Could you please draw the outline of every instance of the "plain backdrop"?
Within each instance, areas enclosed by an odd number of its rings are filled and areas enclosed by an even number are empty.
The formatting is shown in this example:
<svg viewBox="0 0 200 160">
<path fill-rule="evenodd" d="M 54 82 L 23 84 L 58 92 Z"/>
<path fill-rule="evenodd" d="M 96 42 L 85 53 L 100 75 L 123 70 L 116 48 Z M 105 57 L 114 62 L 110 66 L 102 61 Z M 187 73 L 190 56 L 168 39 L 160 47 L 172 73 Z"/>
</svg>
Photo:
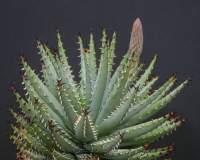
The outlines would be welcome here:
<svg viewBox="0 0 200 160">
<path fill-rule="evenodd" d="M 62 33 L 62 37 L 68 52 L 70 63 L 73 67 L 75 76 L 79 70 L 79 65 L 77 36 L 80 32 L 87 40 L 90 32 L 94 32 L 98 47 L 102 27 L 105 27 L 110 35 L 116 30 L 118 36 L 116 57 L 116 65 L 127 50 L 132 22 L 139 16 L 142 21 L 144 29 L 144 49 L 142 57 L 142 62 L 147 64 L 156 52 L 158 55 L 158 61 L 153 75 L 160 75 L 159 85 L 170 76 L 175 73 L 178 78 L 178 83 L 186 79 L 190 78 L 191 80 L 189 85 L 160 114 L 174 111 L 188 119 L 187 123 L 171 136 L 165 138 L 159 145 L 175 143 L 176 149 L 173 157 L 177 160 L 200 160 L 200 96 L 200 1 L 196 0 L 165 0 L 167 1 L 155 0 L 148 1 L 142 0 L 1 0 L 0 3 L 0 159 L 11 160 L 15 160 L 15 147 L 9 139 L 10 131 L 10 126 L 12 119 L 8 108 L 15 108 L 16 106 L 14 97 L 10 93 L 8 89 L 11 83 L 20 84 L 19 63 L 19 55 L 24 54 L 32 66 L 39 72 L 40 67 L 40 62 L 35 43 L 37 38 L 47 43 L 53 48 L 56 48 L 56 41 L 55 37 L 57 28 Z"/>
</svg>

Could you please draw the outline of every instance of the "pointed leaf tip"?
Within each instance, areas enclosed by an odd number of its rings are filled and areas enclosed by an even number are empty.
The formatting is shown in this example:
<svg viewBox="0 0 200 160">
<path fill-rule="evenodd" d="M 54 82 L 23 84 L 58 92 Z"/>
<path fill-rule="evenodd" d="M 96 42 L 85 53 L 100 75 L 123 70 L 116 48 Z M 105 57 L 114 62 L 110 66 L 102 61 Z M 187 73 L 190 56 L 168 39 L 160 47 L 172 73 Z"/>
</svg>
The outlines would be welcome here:
<svg viewBox="0 0 200 160">
<path fill-rule="evenodd" d="M 25 57 L 24 54 L 21 54 L 19 58 L 20 62 L 21 62 L 25 61 Z"/>
<path fill-rule="evenodd" d="M 36 40 L 37 47 L 38 46 L 42 45 L 41 44 L 41 41 L 40 40 Z"/>
<path fill-rule="evenodd" d="M 174 144 L 172 144 L 167 147 L 168 151 L 168 153 L 172 153 L 173 152 L 175 148 Z"/>
<path fill-rule="evenodd" d="M 17 92 L 16 91 L 16 87 L 13 83 L 9 88 L 9 90 L 13 93 Z"/>
</svg>

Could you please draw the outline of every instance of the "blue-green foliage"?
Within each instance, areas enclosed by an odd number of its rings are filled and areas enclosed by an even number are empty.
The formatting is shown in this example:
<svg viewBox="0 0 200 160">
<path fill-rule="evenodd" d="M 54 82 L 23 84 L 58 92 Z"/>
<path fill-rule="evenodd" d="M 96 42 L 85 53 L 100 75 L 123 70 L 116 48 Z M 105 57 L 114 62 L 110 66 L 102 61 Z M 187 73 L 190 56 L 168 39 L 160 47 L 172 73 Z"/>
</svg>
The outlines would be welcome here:
<svg viewBox="0 0 200 160">
<path fill-rule="evenodd" d="M 155 159 L 166 154 L 171 151 L 171 147 L 167 147 L 154 149 L 147 149 L 145 146 L 172 132 L 183 123 L 181 119 L 168 114 L 156 119 L 149 119 L 168 104 L 182 89 L 188 81 L 184 82 L 174 89 L 172 89 L 176 78 L 174 76 L 170 78 L 159 88 L 152 92 L 153 85 L 158 80 L 158 76 L 152 78 L 151 74 L 156 62 L 157 56 L 155 56 L 145 71 L 141 74 L 142 66 L 140 63 L 140 56 L 142 52 L 143 44 L 143 36 L 141 23 L 138 18 L 133 24 L 129 48 L 116 70 L 113 70 L 116 44 L 116 33 L 114 33 L 110 41 L 104 29 L 101 41 L 100 54 L 100 60 L 98 65 L 96 58 L 96 52 L 93 34 L 90 34 L 88 48 L 84 48 L 84 43 L 82 38 L 78 36 L 78 41 L 81 61 L 80 82 L 76 82 L 72 74 L 72 70 L 68 62 L 66 51 L 63 46 L 60 34 L 57 34 L 58 46 L 58 52 L 54 53 L 44 44 L 38 41 L 38 47 L 42 62 L 42 78 L 40 78 L 28 64 L 23 57 L 21 58 L 22 68 L 24 74 L 22 83 L 25 91 L 25 96 L 21 96 L 15 89 L 14 93 L 21 111 L 20 113 L 12 112 L 17 122 L 13 125 L 13 134 L 11 138 L 17 146 L 18 152 L 18 159 L 35 160 L 96 160 L 100 159 L 121 160 L 148 160 Z"/>
</svg>

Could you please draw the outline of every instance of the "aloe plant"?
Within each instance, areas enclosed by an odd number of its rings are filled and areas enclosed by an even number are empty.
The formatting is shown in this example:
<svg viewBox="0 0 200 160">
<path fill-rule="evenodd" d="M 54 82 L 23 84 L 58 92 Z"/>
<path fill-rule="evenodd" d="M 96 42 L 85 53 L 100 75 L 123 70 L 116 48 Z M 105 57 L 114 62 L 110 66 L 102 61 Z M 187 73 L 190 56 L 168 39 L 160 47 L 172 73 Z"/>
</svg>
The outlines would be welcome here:
<svg viewBox="0 0 200 160">
<path fill-rule="evenodd" d="M 143 34 L 141 21 L 138 18 L 133 24 L 129 47 L 121 62 L 117 68 L 113 70 L 116 44 L 116 33 L 114 33 L 111 39 L 108 38 L 105 29 L 102 33 L 99 64 L 97 64 L 96 56 L 97 52 L 94 41 L 93 34 L 90 34 L 88 47 L 86 48 L 81 37 L 78 37 L 78 41 L 81 61 L 80 68 L 80 82 L 74 80 L 71 67 L 68 62 L 68 59 L 59 33 L 57 33 L 58 47 L 57 51 L 53 51 L 45 44 L 38 42 L 38 48 L 42 63 L 42 76 L 39 76 L 28 64 L 24 57 L 21 57 L 21 69 L 23 73 L 22 82 L 25 94 L 22 96 L 16 89 L 12 87 L 12 91 L 16 97 L 20 112 L 11 111 L 17 121 L 12 125 L 13 131 L 11 138 L 17 147 L 17 159 L 22 160 L 102 160 L 106 159 L 115 160 L 149 160 L 164 156 L 173 150 L 172 146 L 157 148 L 147 147 L 152 143 L 164 136 L 170 133 L 182 124 L 183 120 L 180 118 L 171 114 L 167 114 L 158 118 L 150 118 L 167 105 L 182 89 L 187 84 L 187 80 L 182 83 L 173 89 L 172 88 L 176 79 L 174 75 L 170 78 L 156 90 L 153 90 L 153 86 L 159 78 L 150 76 L 157 58 L 156 55 L 144 71 L 143 66 L 140 62 L 140 57 L 143 47 Z"/>
</svg>

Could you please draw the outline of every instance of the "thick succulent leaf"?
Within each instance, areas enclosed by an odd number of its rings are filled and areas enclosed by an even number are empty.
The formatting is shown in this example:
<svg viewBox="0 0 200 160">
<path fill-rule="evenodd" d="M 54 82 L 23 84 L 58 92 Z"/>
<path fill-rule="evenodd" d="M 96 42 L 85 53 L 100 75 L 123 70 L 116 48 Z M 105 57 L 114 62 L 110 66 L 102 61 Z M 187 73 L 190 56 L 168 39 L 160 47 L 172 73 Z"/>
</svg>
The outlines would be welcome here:
<svg viewBox="0 0 200 160">
<path fill-rule="evenodd" d="M 59 94 L 61 99 L 60 99 L 63 103 L 64 106 L 66 102 L 67 101 L 62 98 L 66 97 L 64 98 L 67 99 L 77 112 L 79 112 L 81 108 L 80 105 L 80 97 L 78 91 L 76 87 L 76 83 L 75 85 L 72 80 L 68 79 L 68 75 L 70 78 L 69 72 L 65 66 L 62 66 L 65 64 L 62 64 L 61 60 L 57 60 L 58 68 L 58 73 L 61 79 L 57 80 L 57 86 L 58 88 L 62 86 L 62 90 L 60 90 Z"/>
<path fill-rule="evenodd" d="M 82 96 L 86 96 L 87 99 L 90 100 L 92 95 L 92 83 L 91 76 L 93 76 L 89 73 L 91 73 L 90 66 L 92 64 L 89 64 L 87 56 L 88 58 L 89 56 L 89 50 L 84 49 L 83 42 L 82 38 L 80 37 L 78 37 L 78 42 L 80 46 L 79 48 L 80 50 L 81 64 L 81 68 L 80 75 L 81 81 L 80 83 Z"/>
<path fill-rule="evenodd" d="M 127 62 L 129 57 L 129 56 L 128 52 L 123 58 L 120 64 L 117 68 L 109 81 L 108 85 L 106 87 L 103 98 L 102 102 L 102 106 L 103 108 L 107 100 L 111 93 L 111 92 L 113 89 L 117 81 L 121 75 L 121 74 L 123 71 L 123 69 Z"/>
<path fill-rule="evenodd" d="M 132 156 L 139 153 L 139 152 L 144 151 L 144 148 L 142 147 L 137 147 L 139 148 L 131 149 L 120 149 L 112 150 L 108 153 L 103 156 L 107 159 L 118 160 L 122 160 L 127 159 Z"/>
<path fill-rule="evenodd" d="M 34 103 L 36 103 L 29 100 L 27 103 L 17 92 L 13 93 L 15 94 L 17 103 L 18 103 L 21 110 L 24 115 L 29 119 L 31 120 L 29 121 L 36 123 L 40 128 L 46 132 L 48 132 L 47 125 L 48 119 L 49 121 L 49 116 L 46 115 L 47 112 L 45 106 L 38 105 L 38 104 L 34 106 Z M 38 116 L 39 115 L 41 116 Z"/>
<path fill-rule="evenodd" d="M 34 106 L 29 102 L 31 101 L 27 102 L 26 102 L 24 98 L 17 92 L 16 91 L 12 93 L 14 94 L 16 98 L 16 103 L 17 101 L 18 105 L 22 112 L 24 114 L 28 117 L 33 119 L 33 118 L 37 113 L 38 112 L 34 110 Z"/>
<path fill-rule="evenodd" d="M 141 122 L 142 122 L 155 114 L 168 104 L 184 87 L 187 83 L 189 81 L 186 81 L 181 84 L 175 89 L 169 93 L 169 94 L 164 97 L 160 99 L 155 101 L 154 103 L 150 104 L 145 108 L 142 110 L 137 114 L 130 119 L 131 124 L 134 125 L 132 124 L 137 124 Z"/>
<path fill-rule="evenodd" d="M 44 144 L 35 137 L 29 133 L 28 132 L 25 128 L 21 128 L 20 126 L 20 128 L 15 126 L 12 126 L 13 130 L 13 134 L 14 133 L 11 137 L 16 145 L 19 145 L 20 148 L 24 147 L 24 148 L 33 150 L 40 154 L 48 155 L 48 148 L 44 146 Z"/>
<path fill-rule="evenodd" d="M 16 113 L 12 111 L 11 112 L 13 116 L 16 120 L 16 124 L 23 128 L 25 128 L 29 134 L 33 135 L 35 137 L 40 141 L 47 147 L 49 146 L 53 146 L 54 145 L 53 140 L 50 133 L 49 133 L 46 128 L 45 130 L 41 128 L 35 123 L 30 121 L 30 119 L 28 119 L 19 114 Z"/>
<path fill-rule="evenodd" d="M 29 93 L 30 96 L 38 95 L 39 99 L 43 100 L 48 106 L 49 110 L 52 110 L 52 114 L 57 115 L 57 119 L 60 118 L 63 122 L 64 123 L 66 119 L 66 115 L 64 109 L 64 108 L 58 101 L 51 93 L 48 89 L 34 72 L 26 62 L 22 59 L 23 68 L 25 72 L 25 77 L 26 75 L 27 80 L 24 81 L 30 83 L 29 87 L 31 87 L 33 92 L 36 92 L 33 94 Z"/>
<path fill-rule="evenodd" d="M 158 79 L 158 77 L 155 77 L 153 78 L 148 82 L 146 84 L 140 91 L 139 90 L 136 96 L 136 100 L 141 101 L 148 97 L 148 95 L 149 95 L 152 88 L 152 87 Z"/>
<path fill-rule="evenodd" d="M 132 120 L 138 115 L 138 113 L 144 109 L 149 105 L 156 101 L 157 101 L 165 95 L 170 89 L 173 85 L 175 81 L 175 77 L 172 77 L 166 82 L 157 90 L 151 95 L 141 102 L 134 105 L 134 104 L 132 105 L 124 118 L 121 122 L 122 126 L 119 128 L 122 128 L 130 126 L 136 124 L 136 121 Z"/>
<path fill-rule="evenodd" d="M 111 76 L 113 69 L 114 60 L 115 56 L 116 42 L 116 34 L 114 31 L 112 38 L 109 48 L 108 59 L 109 59 L 108 64 L 108 79 L 107 83 L 111 82 L 110 81 Z"/>
<path fill-rule="evenodd" d="M 66 55 L 66 51 L 63 45 L 63 43 L 61 39 L 61 36 L 59 32 L 57 32 L 57 39 L 58 53 L 61 61 L 64 65 L 65 66 L 69 69 L 71 68 L 68 63 L 68 57 Z M 71 74 L 71 71 L 69 71 L 69 74 Z M 71 78 L 73 77 L 72 75 Z"/>
<path fill-rule="evenodd" d="M 164 148 L 154 149 L 142 152 L 139 153 L 127 159 L 130 160 L 153 160 L 163 156 L 167 154 L 168 152 L 168 148 L 166 147 Z"/>
<path fill-rule="evenodd" d="M 74 80 L 74 76 L 72 74 L 71 66 L 69 65 L 67 55 L 66 57 L 65 52 L 66 52 L 63 46 L 63 44 L 61 40 L 61 37 L 59 33 L 57 33 L 58 45 L 58 50 L 59 56 L 56 60 L 57 64 L 57 70 L 58 74 L 62 81 L 64 85 L 65 91 L 66 89 L 68 93 L 67 96 L 68 99 L 72 101 L 71 102 L 74 106 L 77 111 L 80 111 L 80 105 L 79 103 L 80 99 L 78 91 L 76 82 Z"/>
<path fill-rule="evenodd" d="M 120 105 L 116 109 L 116 110 L 112 112 L 110 116 L 109 116 L 101 122 L 98 126 L 98 131 L 99 135 L 104 135 L 110 132 L 112 132 L 113 129 L 118 126 L 123 117 L 124 117 L 130 106 L 131 101 L 134 96 L 135 96 L 135 92 L 136 92 L 135 88 L 133 87 L 126 95 L 123 99 Z"/>
<path fill-rule="evenodd" d="M 128 52 L 123 58 L 120 64 L 117 68 L 113 75 L 112 76 L 111 78 L 110 75 L 111 77 L 111 73 L 110 69 L 112 69 L 112 65 L 110 65 L 111 62 L 109 62 L 109 72 L 108 80 L 106 88 L 104 94 L 102 102 L 102 108 L 104 108 L 104 106 L 114 87 L 115 86 L 116 88 L 116 83 L 120 78 L 121 77 L 122 77 L 124 72 L 123 69 L 124 71 L 124 66 L 125 66 L 130 56 L 130 55 Z M 113 38 L 111 42 L 110 51 L 111 53 L 109 54 L 113 56 L 112 57 L 111 61 L 113 61 L 113 58 L 116 56 L 114 55 L 116 36 L 114 32 L 113 37 Z M 126 86 L 123 92 L 125 93 L 122 95 L 126 95 L 125 94 L 128 90 L 130 86 L 130 85 L 129 83 L 127 87 L 127 83 Z M 138 69 L 136 69 L 136 71 L 130 75 L 132 77 L 136 77 L 138 72 L 137 73 Z M 129 79 L 131 77 L 128 77 L 128 78 Z"/>
<path fill-rule="evenodd" d="M 133 70 L 135 71 L 130 71 L 130 73 L 127 80 L 124 91 L 127 92 L 129 89 L 130 88 L 135 85 L 136 82 L 139 78 L 139 74 L 142 70 L 144 65 L 142 64 L 141 64 L 135 69 Z"/>
<path fill-rule="evenodd" d="M 149 78 L 149 76 L 150 76 L 155 64 L 157 57 L 158 56 L 154 56 L 154 57 L 147 69 L 145 71 L 136 83 L 135 86 L 137 88 L 140 90 L 144 87 L 146 83 Z"/>
<path fill-rule="evenodd" d="M 76 82 L 73 80 L 74 76 L 73 77 L 71 67 L 68 62 L 68 57 L 66 55 L 66 51 L 64 47 L 63 46 L 63 45 L 60 34 L 59 33 L 58 31 L 57 35 L 58 45 L 58 49 L 59 59 L 61 63 L 59 65 L 61 69 L 61 65 L 63 68 L 63 73 L 64 71 L 66 76 L 65 79 L 71 86 L 75 91 L 76 89 Z"/>
<path fill-rule="evenodd" d="M 92 96 L 92 100 L 90 108 L 90 112 L 89 114 L 91 117 L 92 121 L 95 121 L 100 110 L 104 93 L 104 91 L 106 87 L 108 75 L 108 47 L 106 43 L 106 40 L 107 36 L 104 30 L 103 32 L 102 42 L 101 51 L 101 57 L 100 64 L 98 72 L 97 79 L 95 85 L 94 91 Z"/>
<path fill-rule="evenodd" d="M 69 121 L 68 120 L 68 125 L 71 129 L 72 131 L 74 127 L 74 124 L 78 116 L 78 115 L 77 111 L 72 103 L 73 102 L 69 99 L 69 95 L 67 94 L 69 94 L 66 90 L 62 81 L 58 81 L 57 87 L 60 99 L 60 101 L 63 106 L 67 117 L 68 117 Z"/>
<path fill-rule="evenodd" d="M 20 97 L 19 96 L 20 103 L 21 105 L 25 105 L 24 108 L 28 108 L 28 111 L 33 111 L 27 115 L 43 129 L 50 129 L 50 122 L 55 122 L 60 128 L 65 129 L 66 132 L 70 134 L 72 134 L 70 129 L 69 126 L 69 122 L 66 116 L 64 123 L 63 120 L 57 115 L 55 113 L 38 95 L 34 90 L 30 84 L 29 81 L 24 80 L 24 83 L 29 94 L 28 96 L 27 94 L 28 101 L 29 99 L 28 103 L 24 103 L 26 102 Z M 29 114 L 33 113 L 32 114 L 32 115 Z M 28 107 L 31 106 L 33 107 Z M 49 132 L 51 132 L 50 130 Z M 38 116 L 39 115 L 41 116 Z"/>
<path fill-rule="evenodd" d="M 56 73 L 56 68 L 54 68 L 54 66 L 50 58 L 51 55 L 53 57 L 52 53 L 47 49 L 47 46 L 45 49 L 44 45 L 42 45 L 38 40 L 38 44 L 39 54 L 40 54 L 42 58 L 41 59 L 44 65 L 42 67 L 42 71 L 44 79 L 45 84 L 46 84 L 53 95 L 57 97 L 56 82 L 58 78 L 57 71 Z"/>
<path fill-rule="evenodd" d="M 75 134 L 77 138 L 78 139 L 80 140 L 78 141 L 86 142 L 93 141 L 97 140 L 97 132 L 94 125 L 89 116 L 87 112 L 88 111 L 83 111 L 81 115 L 79 115 L 74 125 L 75 126 L 74 131 L 75 129 Z"/>
<path fill-rule="evenodd" d="M 10 137 L 10 138 L 16 146 L 16 147 L 18 150 L 22 148 L 23 149 L 30 149 L 30 148 L 32 149 L 30 144 L 28 144 L 28 143 L 24 138 L 23 136 L 22 138 L 22 132 L 20 132 L 20 127 L 14 126 L 16 125 L 11 125 L 11 127 L 13 131 L 11 136 Z"/>
<path fill-rule="evenodd" d="M 52 127 L 51 126 L 52 135 L 57 147 L 62 151 L 65 152 L 70 152 L 74 153 L 80 151 L 81 149 L 79 147 L 75 142 L 76 142 L 76 139 L 72 138 L 68 133 L 61 128 L 53 121 L 50 122 L 50 123 Z"/>
<path fill-rule="evenodd" d="M 34 150 L 29 150 L 25 149 L 27 150 L 23 149 L 19 149 L 21 150 L 17 153 L 17 160 L 19 159 L 19 160 L 23 159 L 30 160 L 46 160 L 47 157 L 38 153 L 33 151 Z"/>
<path fill-rule="evenodd" d="M 55 126 L 56 123 L 56 127 L 60 129 L 58 130 L 63 130 L 64 134 L 70 136 L 68 135 L 72 133 L 68 130 L 65 130 L 65 132 L 61 123 L 57 118 L 55 114 L 54 116 L 55 113 L 50 110 L 48 110 L 49 108 L 44 103 L 40 102 L 40 100 L 34 97 L 34 99 L 29 99 L 29 101 L 27 102 L 17 93 L 15 93 L 17 98 L 18 104 L 19 102 L 21 109 L 22 107 L 22 111 L 24 110 L 27 112 L 24 112 L 32 122 L 36 123 L 43 131 L 49 133 L 47 134 L 51 134 L 51 131 L 48 129 L 52 129 L 52 122 Z M 36 95 L 38 94 L 34 93 L 35 96 L 38 96 Z M 49 138 L 51 137 L 50 135 Z"/>
<path fill-rule="evenodd" d="M 139 146 L 144 144 L 151 143 L 159 139 L 160 138 L 161 138 L 170 133 L 174 130 L 179 126 L 181 125 L 181 121 L 180 120 L 176 120 L 172 119 L 174 120 L 169 120 L 165 122 L 157 128 L 145 134 L 139 136 L 135 138 L 128 142 L 124 143 L 121 144 L 120 147 L 135 146 Z"/>
<path fill-rule="evenodd" d="M 116 136 L 120 134 L 123 135 L 122 142 L 121 141 L 121 146 L 128 144 L 126 143 L 132 141 L 139 136 L 140 136 L 149 132 L 157 128 L 163 124 L 164 123 L 169 121 L 170 115 L 168 115 L 170 114 L 166 115 L 157 119 L 156 119 L 143 123 L 130 127 L 125 128 L 120 130 L 115 131 L 114 133 L 108 136 L 108 138 L 111 137 Z"/>
<path fill-rule="evenodd" d="M 71 154 L 61 153 L 55 150 L 52 152 L 52 155 L 54 159 L 55 160 L 75 160 L 75 157 Z"/>
<path fill-rule="evenodd" d="M 52 64 L 55 69 L 55 70 L 57 74 L 57 69 L 58 67 L 56 59 L 57 57 L 56 51 L 52 51 L 46 44 L 43 44 L 44 49 L 46 52 L 48 56 L 50 61 L 51 61 Z"/>
<path fill-rule="evenodd" d="M 118 148 L 119 144 L 120 144 L 122 139 L 122 135 L 119 134 L 111 137 L 106 137 L 99 140 L 86 145 L 85 146 L 86 149 L 93 153 L 107 153 L 113 149 Z"/>
<path fill-rule="evenodd" d="M 119 79 L 124 75 L 121 74 L 124 74 L 124 67 L 127 63 L 129 61 L 130 55 L 129 53 L 126 53 L 123 58 L 120 64 L 117 68 L 109 81 L 109 82 L 106 88 L 103 99 L 102 105 L 105 105 L 106 102 L 114 87 L 116 87 L 116 84 Z M 138 66 L 135 70 L 132 71 L 131 70 L 128 77 L 126 83 L 125 87 L 123 91 L 124 95 L 129 91 L 129 88 L 131 88 L 133 81 L 137 79 L 138 74 L 141 70 L 143 65 Z"/>
<path fill-rule="evenodd" d="M 39 93 L 35 91 L 29 80 L 24 79 L 23 82 L 27 91 L 28 95 L 27 97 L 29 101 L 36 105 L 34 106 L 39 106 L 44 109 L 46 110 L 41 112 L 44 113 L 41 115 L 45 121 L 46 124 L 47 122 L 47 121 L 52 119 L 56 120 L 58 124 L 59 124 L 64 128 L 68 127 L 67 118 L 64 114 L 65 114 L 64 109 L 63 109 L 62 118 L 60 115 L 56 109 L 55 111 L 55 108 L 54 104 L 52 102 L 53 99 L 49 100 L 48 99 L 50 98 L 45 98 L 39 95 Z M 61 109 L 64 107 L 56 100 L 54 99 L 55 101 L 53 102 L 56 102 L 55 105 L 59 104 L 60 105 L 55 107 L 58 107 L 62 107 Z M 39 108 L 40 107 L 37 107 L 37 111 Z M 47 96 L 46 94 L 45 96 Z M 47 100 L 49 101 L 46 101 Z M 37 115 L 36 116 L 37 118 Z"/>
<path fill-rule="evenodd" d="M 120 76 L 113 87 L 112 91 L 111 91 L 109 96 L 108 96 L 106 101 L 105 104 L 102 105 L 102 109 L 98 116 L 96 123 L 98 124 L 104 119 L 111 114 L 111 112 L 115 110 L 118 105 L 120 104 L 120 100 L 121 100 L 124 93 L 123 90 L 127 80 L 130 67 L 132 65 L 131 62 L 131 56 L 130 54 L 125 65 L 121 71 Z"/>
<path fill-rule="evenodd" d="M 90 78 L 92 87 L 92 90 L 93 92 L 97 76 L 97 70 L 96 59 L 96 55 L 95 46 L 93 34 L 91 32 L 90 36 L 89 49 L 89 54 L 86 54 L 86 58 L 88 63 L 89 69 Z"/>
<path fill-rule="evenodd" d="M 79 154 L 75 157 L 77 157 L 77 160 L 96 160 L 100 159 L 98 155 L 94 155 L 89 153 L 90 154 Z"/>
<path fill-rule="evenodd" d="M 164 116 L 160 118 L 155 119 L 147 122 L 143 123 L 133 126 L 129 127 L 116 131 L 115 132 L 114 134 L 118 134 L 120 133 L 124 135 L 123 138 L 122 144 L 124 142 L 126 142 L 130 141 L 138 137 L 139 136 L 147 133 L 154 129 L 155 129 L 162 124 L 167 121 L 168 121 L 168 120 L 170 116 L 169 115 L 165 115 L 167 116 Z"/>
</svg>

